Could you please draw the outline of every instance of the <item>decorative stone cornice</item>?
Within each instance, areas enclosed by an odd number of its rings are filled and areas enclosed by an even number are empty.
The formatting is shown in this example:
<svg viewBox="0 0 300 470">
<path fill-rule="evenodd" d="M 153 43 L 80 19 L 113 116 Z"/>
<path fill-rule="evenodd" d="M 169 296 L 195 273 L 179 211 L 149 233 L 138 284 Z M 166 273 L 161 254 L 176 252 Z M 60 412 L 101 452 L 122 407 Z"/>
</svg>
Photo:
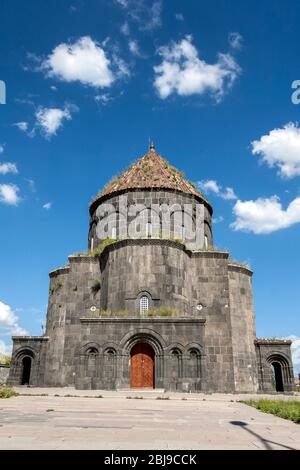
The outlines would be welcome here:
<svg viewBox="0 0 300 470">
<path fill-rule="evenodd" d="M 98 257 L 97 256 L 89 255 L 72 255 L 68 256 L 69 263 L 86 263 L 90 262 L 97 263 L 98 259 Z"/>
<path fill-rule="evenodd" d="M 49 277 L 51 278 L 61 274 L 68 274 L 70 270 L 70 266 L 64 266 L 66 267 L 61 267 L 54 270 L 49 273 Z"/>
<path fill-rule="evenodd" d="M 229 253 L 224 251 L 215 250 L 211 249 L 213 250 L 203 250 L 191 251 L 192 258 L 193 257 L 209 258 L 222 259 L 228 259 L 229 255 Z"/>
<path fill-rule="evenodd" d="M 231 263 L 229 260 L 228 266 L 228 270 L 231 271 L 247 274 L 250 276 L 254 275 L 253 274 L 253 271 L 249 268 L 243 265 L 235 264 L 237 263 Z"/>
<path fill-rule="evenodd" d="M 12 336 L 12 339 L 15 341 L 29 341 L 27 340 L 39 342 L 40 341 L 48 341 L 49 339 L 49 337 L 47 336 Z"/>
<path fill-rule="evenodd" d="M 53 270 L 49 273 L 49 277 L 51 278 L 61 274 L 68 274 L 70 270 L 70 265 L 71 264 L 74 263 L 96 263 L 98 262 L 98 258 L 97 256 L 89 255 L 70 255 L 69 257 L 68 255 L 69 265 L 62 267 L 60 267 Z"/>
<path fill-rule="evenodd" d="M 190 317 L 167 317 L 169 318 L 161 317 L 153 317 L 149 318 L 145 317 L 144 318 L 130 317 L 114 317 L 104 318 L 96 317 L 98 318 L 89 317 L 91 318 L 85 317 L 81 317 L 80 320 L 83 323 L 110 323 L 112 322 L 121 323 L 121 322 L 130 324 L 135 323 L 141 324 L 142 323 L 185 323 L 185 324 L 192 323 L 201 323 L 205 325 L 206 319 L 202 318 Z"/>
<path fill-rule="evenodd" d="M 170 246 L 176 248 L 182 249 L 184 251 L 188 252 L 184 244 L 178 241 L 160 238 L 125 238 L 127 239 L 122 239 L 115 241 L 104 248 L 101 255 L 107 250 L 111 250 L 116 249 L 120 247 L 130 246 L 143 246 L 147 245 L 154 246 Z"/>
<path fill-rule="evenodd" d="M 229 257 L 229 253 L 227 252 L 211 249 L 213 250 L 201 250 L 193 251 L 187 248 L 182 242 L 175 240 L 160 238 L 128 238 L 115 241 L 106 246 L 102 251 L 101 256 L 104 252 L 109 251 L 123 247 L 128 246 L 143 246 L 147 245 L 154 246 L 165 246 L 180 249 L 185 252 L 188 256 L 193 257 L 209 258 L 222 259 L 226 259 Z"/>
<path fill-rule="evenodd" d="M 254 341 L 255 344 L 264 345 L 279 345 L 281 344 L 286 345 L 290 345 L 292 344 L 292 340 L 285 339 L 263 338 L 256 338 Z"/>
</svg>

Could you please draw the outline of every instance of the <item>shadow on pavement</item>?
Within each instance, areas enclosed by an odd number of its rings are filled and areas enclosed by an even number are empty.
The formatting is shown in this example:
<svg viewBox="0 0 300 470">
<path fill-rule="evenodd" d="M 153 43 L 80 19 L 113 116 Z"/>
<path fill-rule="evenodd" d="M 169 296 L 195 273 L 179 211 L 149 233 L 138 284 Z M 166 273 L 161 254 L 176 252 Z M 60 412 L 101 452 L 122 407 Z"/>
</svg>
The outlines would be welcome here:
<svg viewBox="0 0 300 470">
<path fill-rule="evenodd" d="M 274 444 L 283 448 L 290 450 L 297 450 L 297 449 L 266 439 L 261 436 L 248 428 L 248 423 L 243 421 L 230 421 L 230 424 L 241 427 L 242 428 L 246 431 L 260 440 L 261 442 L 264 446 L 266 450 L 274 450 L 271 444 Z"/>
</svg>

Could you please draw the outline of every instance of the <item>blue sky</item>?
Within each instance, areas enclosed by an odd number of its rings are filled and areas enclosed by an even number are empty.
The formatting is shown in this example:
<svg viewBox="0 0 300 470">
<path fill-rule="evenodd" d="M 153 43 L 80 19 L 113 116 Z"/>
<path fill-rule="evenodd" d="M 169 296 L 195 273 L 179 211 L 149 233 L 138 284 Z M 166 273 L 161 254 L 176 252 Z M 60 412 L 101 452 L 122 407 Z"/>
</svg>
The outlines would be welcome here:
<svg viewBox="0 0 300 470">
<path fill-rule="evenodd" d="M 285 2 L 276 0 L 226 1 L 67 0 L 33 1 L 1 0 L 0 16 L 5 19 L 1 27 L 0 54 L 0 79 L 6 83 L 6 105 L 0 105 L 0 344 L 2 351 L 9 351 L 11 333 L 26 331 L 40 335 L 47 307 L 48 271 L 67 263 L 67 254 L 87 249 L 88 203 L 104 184 L 147 151 L 149 137 L 155 141 L 157 151 L 179 168 L 205 192 L 215 211 L 214 239 L 217 246 L 230 249 L 233 258 L 249 262 L 254 270 L 254 287 L 257 336 L 264 337 L 294 335 L 300 350 L 299 303 L 298 299 L 300 254 L 298 249 L 300 221 L 300 131 L 296 124 L 300 118 L 300 106 L 292 102 L 292 83 L 300 77 L 300 3 L 290 0 L 288 9 Z M 296 365 L 300 369 L 300 351 Z"/>
</svg>

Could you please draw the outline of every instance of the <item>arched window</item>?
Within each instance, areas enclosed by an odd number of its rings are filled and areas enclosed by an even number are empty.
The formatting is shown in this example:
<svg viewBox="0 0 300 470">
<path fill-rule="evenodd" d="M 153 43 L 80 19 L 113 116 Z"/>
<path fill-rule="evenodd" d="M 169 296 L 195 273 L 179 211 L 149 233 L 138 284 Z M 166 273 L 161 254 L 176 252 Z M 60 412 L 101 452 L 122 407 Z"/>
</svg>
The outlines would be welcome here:
<svg viewBox="0 0 300 470">
<path fill-rule="evenodd" d="M 201 374 L 200 355 L 199 351 L 193 348 L 189 352 L 188 371 L 189 377 L 192 378 L 199 378 Z"/>
<path fill-rule="evenodd" d="M 103 376 L 106 381 L 110 381 L 116 378 L 117 358 L 116 350 L 113 348 L 109 348 L 104 351 L 103 372 Z"/>
<path fill-rule="evenodd" d="M 109 348 L 105 350 L 104 354 L 106 354 L 108 356 L 112 357 L 116 355 L 116 351 L 112 348 Z"/>
<path fill-rule="evenodd" d="M 91 346 L 86 349 L 85 354 L 85 373 L 87 377 L 92 377 L 96 374 L 99 352 L 97 348 L 93 346 Z"/>
<path fill-rule="evenodd" d="M 144 295 L 142 295 L 140 299 L 140 314 L 142 314 L 142 315 L 149 310 L 149 300 L 148 296 Z"/>
<path fill-rule="evenodd" d="M 98 353 L 98 352 L 97 348 L 93 347 L 91 347 L 87 349 L 86 354 L 91 357 L 93 357 L 97 355 Z"/>
<path fill-rule="evenodd" d="M 176 348 L 175 348 L 171 350 L 171 364 L 170 362 L 171 370 L 171 378 L 174 380 L 181 378 L 182 374 L 182 356 L 181 351 L 180 351 Z"/>
</svg>

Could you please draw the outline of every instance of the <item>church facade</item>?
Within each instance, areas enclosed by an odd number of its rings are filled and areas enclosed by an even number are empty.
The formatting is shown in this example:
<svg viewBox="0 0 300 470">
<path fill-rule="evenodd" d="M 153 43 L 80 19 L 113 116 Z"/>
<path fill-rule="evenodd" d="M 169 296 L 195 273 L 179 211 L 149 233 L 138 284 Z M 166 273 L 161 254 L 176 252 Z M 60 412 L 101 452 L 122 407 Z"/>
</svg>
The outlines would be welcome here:
<svg viewBox="0 0 300 470">
<path fill-rule="evenodd" d="M 11 385 L 28 384 L 35 386 L 74 386 L 79 389 L 133 389 L 150 388 L 189 392 L 291 392 L 294 388 L 293 372 L 289 340 L 256 339 L 252 289 L 252 272 L 249 267 L 232 260 L 228 252 L 216 249 L 213 242 L 212 221 L 212 207 L 205 197 L 158 153 L 152 144 L 149 151 L 123 174 L 111 182 L 91 203 L 87 252 L 70 255 L 67 265 L 51 272 L 46 330 L 44 335 L 39 337 L 31 336 L 13 337 L 13 356 L 9 379 Z"/>
</svg>

